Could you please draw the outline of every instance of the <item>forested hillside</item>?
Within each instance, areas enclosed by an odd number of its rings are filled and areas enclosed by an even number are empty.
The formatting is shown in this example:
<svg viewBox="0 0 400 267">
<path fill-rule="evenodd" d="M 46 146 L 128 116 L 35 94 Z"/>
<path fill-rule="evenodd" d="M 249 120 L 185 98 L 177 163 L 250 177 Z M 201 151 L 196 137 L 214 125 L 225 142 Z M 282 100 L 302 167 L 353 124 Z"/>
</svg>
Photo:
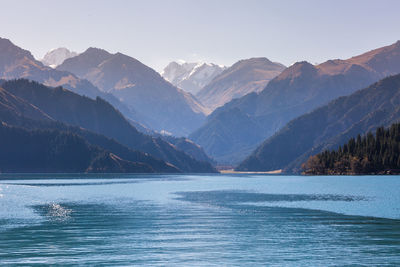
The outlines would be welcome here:
<svg viewBox="0 0 400 267">
<path fill-rule="evenodd" d="M 382 80 L 362 90 L 356 92 L 349 96 L 339 98 L 322 107 L 295 119 L 288 123 L 283 129 L 260 145 L 252 154 L 237 167 L 238 170 L 245 171 L 268 171 L 272 170 L 283 169 L 288 172 L 294 172 L 296 173 L 301 171 L 301 164 L 305 162 L 309 156 L 314 155 L 328 149 L 335 149 L 339 146 L 347 142 L 350 138 L 355 137 L 359 134 L 365 134 L 371 131 L 375 131 L 378 127 L 383 126 L 387 127 L 400 121 L 400 75 L 395 75 Z"/>
<path fill-rule="evenodd" d="M 0 172 L 52 172 L 56 173 L 61 172 L 71 172 L 75 173 L 86 172 L 99 172 L 103 173 L 112 172 L 131 172 L 147 173 L 156 171 L 150 165 L 140 162 L 131 162 L 123 159 L 97 146 L 92 145 L 87 142 L 81 137 L 70 132 L 66 132 L 55 130 L 34 130 L 30 131 L 22 128 L 8 126 L 4 123 L 0 123 Z"/>
<path fill-rule="evenodd" d="M 398 122 L 387 129 L 383 127 L 379 127 L 374 136 L 371 132 L 362 137 L 359 135 L 355 138 L 351 138 L 347 143 L 335 150 L 329 151 L 325 151 L 309 158 L 307 162 L 303 164 L 304 173 L 317 175 L 334 174 L 383 174 L 400 173 L 400 125 Z"/>
</svg>

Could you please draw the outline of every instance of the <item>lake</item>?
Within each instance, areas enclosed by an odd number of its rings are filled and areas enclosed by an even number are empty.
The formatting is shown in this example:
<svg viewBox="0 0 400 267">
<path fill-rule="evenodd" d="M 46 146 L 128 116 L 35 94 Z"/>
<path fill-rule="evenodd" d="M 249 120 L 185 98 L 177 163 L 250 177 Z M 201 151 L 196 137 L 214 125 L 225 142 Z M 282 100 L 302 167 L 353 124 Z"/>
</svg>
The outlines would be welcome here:
<svg viewBox="0 0 400 267">
<path fill-rule="evenodd" d="M 108 266 L 112 265 L 215 266 L 400 266 L 400 176 L 334 176 L 330 177 L 269 175 L 76 175 L 63 174 L 4 175 L 0 176 L 0 265 L 15 264 L 85 265 Z"/>
</svg>

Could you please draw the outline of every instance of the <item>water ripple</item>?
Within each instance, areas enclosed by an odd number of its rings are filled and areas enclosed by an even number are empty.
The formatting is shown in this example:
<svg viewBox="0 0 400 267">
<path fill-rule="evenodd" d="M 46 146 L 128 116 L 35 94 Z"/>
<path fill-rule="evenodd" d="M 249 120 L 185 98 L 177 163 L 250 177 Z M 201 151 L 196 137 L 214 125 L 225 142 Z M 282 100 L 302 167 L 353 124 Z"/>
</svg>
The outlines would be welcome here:
<svg viewBox="0 0 400 267">
<path fill-rule="evenodd" d="M 222 190 L 216 191 L 200 191 L 178 192 L 174 193 L 179 196 L 175 199 L 195 202 L 218 203 L 229 203 L 252 202 L 288 202 L 311 201 L 343 201 L 347 202 L 358 201 L 367 201 L 369 198 L 362 196 L 343 195 L 333 194 L 271 194 L 242 191 Z"/>
</svg>

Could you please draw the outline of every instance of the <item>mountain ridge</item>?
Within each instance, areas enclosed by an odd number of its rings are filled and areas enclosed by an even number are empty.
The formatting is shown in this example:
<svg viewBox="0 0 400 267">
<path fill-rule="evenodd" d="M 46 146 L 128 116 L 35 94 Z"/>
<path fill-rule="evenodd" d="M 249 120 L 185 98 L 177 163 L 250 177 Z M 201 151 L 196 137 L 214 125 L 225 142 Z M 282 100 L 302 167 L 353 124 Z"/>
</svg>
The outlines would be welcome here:
<svg viewBox="0 0 400 267">
<path fill-rule="evenodd" d="M 198 161 L 159 138 L 154 138 L 143 134 L 139 132 L 124 118 L 122 114 L 111 105 L 100 98 L 96 98 L 96 100 L 81 96 L 60 87 L 54 88 L 50 88 L 35 82 L 24 80 L 15 80 L 2 83 L 2 87 L 10 93 L 19 97 L 39 108 L 54 119 L 68 124 L 72 126 L 78 126 L 116 140 L 123 145 L 135 150 L 146 152 L 155 157 L 171 163 L 183 171 L 188 172 L 197 172 L 201 170 L 212 172 L 215 171 L 210 164 Z"/>
<path fill-rule="evenodd" d="M 178 136 L 185 136 L 200 125 L 204 121 L 205 115 L 208 111 L 190 94 L 179 89 L 163 79 L 159 73 L 135 59 L 121 53 L 111 54 L 103 50 L 93 48 L 88 50 L 76 57 L 68 59 L 56 69 L 63 70 L 75 73 L 82 78 L 87 79 L 104 91 L 109 92 L 119 99 L 129 107 L 132 108 L 139 113 L 137 121 L 144 123 L 159 132 L 166 131 Z"/>
<path fill-rule="evenodd" d="M 288 123 L 283 129 L 265 141 L 246 159 L 236 168 L 239 170 L 269 170 L 284 169 L 288 172 L 299 172 L 301 164 L 306 161 L 308 157 L 328 149 L 335 149 L 346 142 L 352 137 L 372 131 L 381 126 L 389 126 L 394 123 L 400 121 L 400 75 L 394 75 L 379 81 L 364 89 L 358 91 L 348 96 L 344 96 L 334 100 L 327 104 L 311 112 L 297 118 Z"/>
<path fill-rule="evenodd" d="M 272 79 L 282 72 L 286 68 L 282 64 L 273 62 L 266 58 L 261 57 L 259 58 L 252 58 L 240 60 L 228 68 L 218 75 L 197 93 L 196 96 L 203 104 L 213 110 L 218 107 L 223 105 L 233 99 L 241 97 L 252 92 L 258 92 L 264 88 L 268 83 Z"/>
<path fill-rule="evenodd" d="M 80 79 L 70 72 L 60 71 L 46 66 L 41 62 L 35 59 L 29 51 L 21 48 L 13 44 L 10 40 L 0 37 L 0 79 L 4 79 L 6 80 L 23 78 L 33 80 L 46 85 L 54 87 L 61 86 L 74 92 L 80 95 L 84 95 L 93 99 L 99 96 L 105 99 L 122 112 L 127 118 L 135 119 L 135 112 L 132 108 L 128 108 L 123 104 L 114 96 L 101 91 L 87 80 Z"/>
<path fill-rule="evenodd" d="M 2 122 L 0 125 L 0 144 L 2 148 L 0 152 L 0 172 L 4 173 L 39 172 L 62 173 L 99 172 L 103 173 L 116 172 L 129 172 L 150 173 L 155 172 L 151 166 L 142 162 L 132 162 L 124 160 L 115 155 L 100 148 L 89 144 L 84 139 L 77 135 L 52 129 L 53 130 L 29 130 L 13 126 L 9 126 Z"/>
<path fill-rule="evenodd" d="M 192 133 L 189 137 L 204 148 L 207 153 L 218 161 L 227 162 L 236 164 L 240 162 L 236 160 L 232 163 L 232 158 L 243 160 L 247 155 L 243 153 L 223 153 L 231 149 L 241 151 L 250 144 L 253 150 L 266 139 L 271 136 L 293 119 L 323 105 L 340 96 L 348 95 L 373 83 L 383 78 L 388 74 L 395 74 L 400 73 L 400 42 L 374 50 L 346 60 L 340 60 L 340 66 L 333 68 L 335 61 L 329 61 L 315 66 L 307 62 L 299 62 L 292 65 L 272 80 L 268 84 L 259 94 L 251 93 L 240 98 L 235 99 L 214 111 L 207 119 L 206 123 L 199 129 Z M 232 129 L 226 130 L 232 137 L 223 136 L 218 130 L 228 127 L 223 121 L 217 118 L 222 112 L 226 114 L 230 112 L 239 119 L 248 117 L 255 121 L 261 132 L 262 137 L 233 143 L 224 144 L 218 141 L 214 136 L 221 136 L 224 140 L 236 139 L 240 136 L 251 135 L 253 128 L 241 129 L 238 133 Z M 212 145 L 218 153 L 210 153 Z M 240 117 L 236 109 L 243 113 Z M 208 126 L 215 123 L 218 127 L 214 126 Z M 249 122 L 243 120 L 244 124 Z"/>
</svg>

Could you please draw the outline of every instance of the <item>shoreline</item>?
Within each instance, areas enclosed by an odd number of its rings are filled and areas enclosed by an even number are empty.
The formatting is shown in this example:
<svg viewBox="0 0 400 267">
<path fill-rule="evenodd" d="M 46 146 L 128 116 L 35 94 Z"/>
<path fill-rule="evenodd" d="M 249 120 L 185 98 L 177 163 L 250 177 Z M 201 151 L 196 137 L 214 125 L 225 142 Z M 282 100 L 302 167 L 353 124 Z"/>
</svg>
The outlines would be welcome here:
<svg viewBox="0 0 400 267">
<path fill-rule="evenodd" d="M 258 172 L 254 171 L 236 171 L 233 169 L 229 169 L 225 170 L 220 170 L 219 172 L 222 174 L 280 174 L 282 173 L 282 169 L 271 171 Z"/>
</svg>

